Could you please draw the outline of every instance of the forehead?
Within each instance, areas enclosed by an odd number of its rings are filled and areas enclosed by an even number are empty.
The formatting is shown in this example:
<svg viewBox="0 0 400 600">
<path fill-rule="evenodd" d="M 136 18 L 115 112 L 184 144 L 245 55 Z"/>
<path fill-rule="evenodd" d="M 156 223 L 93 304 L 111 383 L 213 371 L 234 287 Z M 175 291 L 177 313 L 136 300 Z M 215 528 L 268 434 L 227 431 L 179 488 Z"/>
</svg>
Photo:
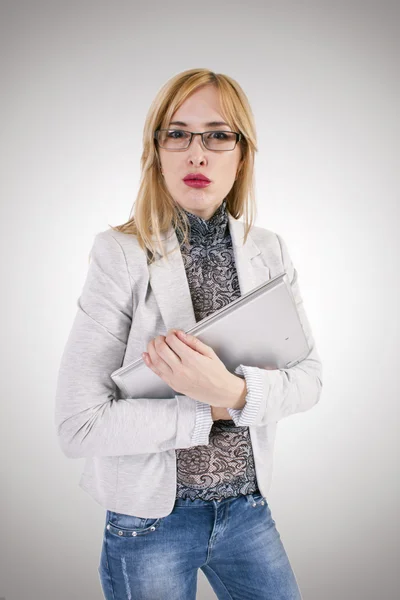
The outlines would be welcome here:
<svg viewBox="0 0 400 600">
<path fill-rule="evenodd" d="M 209 129 L 209 128 L 230 127 L 226 121 L 226 117 L 221 110 L 218 93 L 214 86 L 208 85 L 198 89 L 190 94 L 181 105 L 171 116 L 170 125 L 187 128 L 202 128 Z"/>
</svg>

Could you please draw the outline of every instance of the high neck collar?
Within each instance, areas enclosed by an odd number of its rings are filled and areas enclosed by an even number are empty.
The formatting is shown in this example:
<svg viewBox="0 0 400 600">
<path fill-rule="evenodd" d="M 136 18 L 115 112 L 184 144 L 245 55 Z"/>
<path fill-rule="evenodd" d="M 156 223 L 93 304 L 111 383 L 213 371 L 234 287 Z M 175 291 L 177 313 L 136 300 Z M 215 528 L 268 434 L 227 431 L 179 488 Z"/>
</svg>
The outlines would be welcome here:
<svg viewBox="0 0 400 600">
<path fill-rule="evenodd" d="M 228 224 L 228 213 L 226 209 L 226 197 L 211 217 L 211 218 L 207 220 L 184 209 L 183 210 L 187 217 L 189 222 L 189 230 L 188 234 L 191 245 L 204 243 L 211 244 L 221 241 L 225 237 Z M 183 238 L 183 237 L 179 230 L 176 230 L 177 236 L 180 242 Z"/>
</svg>

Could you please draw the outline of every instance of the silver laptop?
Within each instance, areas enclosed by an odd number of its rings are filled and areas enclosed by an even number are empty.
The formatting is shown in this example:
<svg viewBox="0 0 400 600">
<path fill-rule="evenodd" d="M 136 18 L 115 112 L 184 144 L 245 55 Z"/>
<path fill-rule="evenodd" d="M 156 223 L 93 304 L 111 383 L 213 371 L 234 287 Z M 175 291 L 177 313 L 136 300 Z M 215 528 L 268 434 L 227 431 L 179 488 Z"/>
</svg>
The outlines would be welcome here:
<svg viewBox="0 0 400 600">
<path fill-rule="evenodd" d="M 233 373 L 240 364 L 257 367 L 290 368 L 305 358 L 311 352 L 301 324 L 287 274 L 283 272 L 240 297 L 200 321 L 186 332 L 197 337 L 212 348 L 229 371 Z M 174 396 L 176 392 L 148 367 L 141 357 L 133 362 L 120 368 L 112 373 L 111 377 L 126 398 L 168 398 Z"/>
</svg>

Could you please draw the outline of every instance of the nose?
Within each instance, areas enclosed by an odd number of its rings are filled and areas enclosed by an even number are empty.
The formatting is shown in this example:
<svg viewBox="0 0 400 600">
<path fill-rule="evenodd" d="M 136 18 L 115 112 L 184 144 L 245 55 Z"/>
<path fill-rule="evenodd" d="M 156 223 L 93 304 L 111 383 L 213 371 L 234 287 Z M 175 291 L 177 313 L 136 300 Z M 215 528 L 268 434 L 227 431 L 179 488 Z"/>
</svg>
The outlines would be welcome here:
<svg viewBox="0 0 400 600">
<path fill-rule="evenodd" d="M 201 135 L 194 135 L 191 143 L 188 149 L 189 157 L 193 160 L 194 157 L 196 157 L 198 162 L 204 160 L 204 153 L 206 149 L 203 144 Z"/>
<path fill-rule="evenodd" d="M 189 147 L 193 146 L 197 144 L 201 149 L 204 149 L 204 146 L 202 140 L 202 136 L 199 134 L 194 134 L 192 140 L 192 141 Z"/>
</svg>

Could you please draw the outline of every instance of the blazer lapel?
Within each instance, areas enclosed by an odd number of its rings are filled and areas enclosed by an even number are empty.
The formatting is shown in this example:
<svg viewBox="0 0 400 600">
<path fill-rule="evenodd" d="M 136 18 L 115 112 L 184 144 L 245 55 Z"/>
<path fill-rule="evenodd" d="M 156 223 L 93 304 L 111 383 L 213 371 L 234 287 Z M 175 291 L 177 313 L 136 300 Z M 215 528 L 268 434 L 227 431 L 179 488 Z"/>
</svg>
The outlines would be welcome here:
<svg viewBox="0 0 400 600">
<path fill-rule="evenodd" d="M 157 258 L 149 267 L 150 284 L 156 298 L 167 331 L 172 328 L 176 328 L 188 331 L 196 325 L 196 321 L 191 298 L 190 290 L 181 252 L 179 248 L 179 242 L 172 225 L 166 234 L 161 235 L 166 252 L 171 252 L 168 264 L 162 257 L 161 253 L 157 253 Z M 233 247 L 241 295 L 245 294 L 265 281 L 269 278 L 269 270 L 263 261 L 254 258 L 262 253 L 252 237 L 250 232 L 245 244 L 243 244 L 244 230 L 244 223 L 236 219 L 228 212 L 228 221 Z"/>
</svg>

